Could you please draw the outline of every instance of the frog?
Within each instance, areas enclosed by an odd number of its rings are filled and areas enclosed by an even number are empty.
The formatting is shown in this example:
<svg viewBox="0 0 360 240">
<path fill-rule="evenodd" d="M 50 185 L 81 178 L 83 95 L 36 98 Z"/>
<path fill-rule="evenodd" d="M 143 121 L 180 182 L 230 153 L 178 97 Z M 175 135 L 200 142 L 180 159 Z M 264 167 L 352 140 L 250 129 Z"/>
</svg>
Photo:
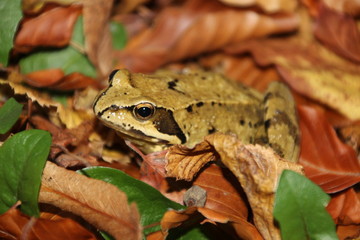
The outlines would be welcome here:
<svg viewBox="0 0 360 240">
<path fill-rule="evenodd" d="M 101 91 L 94 101 L 93 110 L 98 119 L 105 125 L 113 129 L 122 137 L 128 140 L 136 146 L 144 153 L 150 153 L 163 150 L 173 145 L 183 145 L 190 148 L 203 141 L 204 137 L 216 132 L 236 135 L 243 144 L 259 144 L 270 147 L 279 155 L 289 161 L 296 162 L 298 157 L 299 149 L 299 130 L 295 103 L 289 88 L 283 83 L 275 81 L 269 84 L 267 90 L 263 93 L 227 78 L 222 74 L 203 70 L 159 71 L 151 74 L 133 73 L 126 69 L 117 69 L 110 74 L 108 87 Z"/>
</svg>

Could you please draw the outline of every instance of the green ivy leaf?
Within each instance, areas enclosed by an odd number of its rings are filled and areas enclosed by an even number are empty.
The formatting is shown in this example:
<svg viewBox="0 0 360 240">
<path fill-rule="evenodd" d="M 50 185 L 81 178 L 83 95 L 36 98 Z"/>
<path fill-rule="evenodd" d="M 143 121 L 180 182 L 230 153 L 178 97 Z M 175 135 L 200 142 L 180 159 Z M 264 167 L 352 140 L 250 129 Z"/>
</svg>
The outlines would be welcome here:
<svg viewBox="0 0 360 240">
<path fill-rule="evenodd" d="M 39 217 L 38 196 L 40 188 L 42 172 L 48 155 L 50 150 L 51 140 L 50 132 L 34 129 L 31 130 L 23 131 L 16 134 L 4 142 L 0 149 L 0 204 L 0 214 L 4 213 L 10 208 L 15 205 L 18 200 L 21 201 L 21 211 L 30 216 Z"/>
<path fill-rule="evenodd" d="M 59 50 L 43 50 L 29 55 L 21 59 L 19 63 L 22 73 L 27 74 L 35 71 L 49 69 L 62 69 L 66 75 L 71 73 L 78 72 L 90 77 L 96 77 L 96 71 L 94 67 L 87 57 L 83 54 L 77 49 L 70 45 L 70 46 L 63 48 Z M 80 16 L 77 21 L 74 28 L 72 37 L 71 41 L 75 43 L 79 46 L 84 47 L 83 22 L 83 18 Z"/>
<path fill-rule="evenodd" d="M 112 39 L 113 47 L 118 50 L 122 49 L 125 47 L 127 40 L 127 36 L 126 31 L 123 25 L 119 23 L 112 21 L 110 24 L 110 30 L 112 35 Z"/>
<path fill-rule="evenodd" d="M 7 67 L 8 64 L 9 56 L 9 52 L 13 46 L 14 38 L 18 25 L 22 17 L 21 0 L 0 0 L 0 14 L 1 18 L 0 33 L 0 63 Z"/>
<path fill-rule="evenodd" d="M 9 131 L 12 127 L 17 121 L 22 111 L 23 105 L 18 103 L 14 98 L 10 98 L 0 109 L 0 134 L 3 134 Z"/>
<path fill-rule="evenodd" d="M 311 239 L 326 240 L 338 239 L 335 229 L 335 225 L 330 215 L 325 208 L 329 202 L 330 198 L 327 194 L 323 192 L 321 188 L 305 177 L 295 172 L 288 170 L 284 170 L 281 176 L 275 198 L 274 215 L 275 219 L 279 222 L 281 231 L 282 239 L 293 240 Z"/>
</svg>

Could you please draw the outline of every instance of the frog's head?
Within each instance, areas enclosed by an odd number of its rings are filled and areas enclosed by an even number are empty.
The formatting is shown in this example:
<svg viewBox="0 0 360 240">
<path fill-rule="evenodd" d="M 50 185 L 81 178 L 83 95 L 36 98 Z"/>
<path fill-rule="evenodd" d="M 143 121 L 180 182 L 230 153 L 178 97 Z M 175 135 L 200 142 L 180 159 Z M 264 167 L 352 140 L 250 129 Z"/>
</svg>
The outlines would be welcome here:
<svg viewBox="0 0 360 240">
<path fill-rule="evenodd" d="M 158 106 L 154 97 L 149 94 L 149 89 L 153 88 L 153 78 L 147 78 L 147 75 L 139 74 L 131 74 L 127 69 L 115 70 L 109 75 L 109 86 L 98 95 L 94 102 L 93 109 L 96 115 L 105 125 L 116 130 L 121 135 L 138 145 L 146 152 L 160 149 L 167 145 L 186 143 L 186 137 L 173 117 L 173 111 L 163 106 Z M 146 90 L 142 89 L 146 86 Z"/>
</svg>

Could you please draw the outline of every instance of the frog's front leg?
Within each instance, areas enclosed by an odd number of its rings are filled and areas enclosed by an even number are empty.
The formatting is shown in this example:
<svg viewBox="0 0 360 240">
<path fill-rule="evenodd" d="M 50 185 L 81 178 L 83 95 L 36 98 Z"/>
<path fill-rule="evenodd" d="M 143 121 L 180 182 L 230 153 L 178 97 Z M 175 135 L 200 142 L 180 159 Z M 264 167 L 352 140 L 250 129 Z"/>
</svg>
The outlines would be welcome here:
<svg viewBox="0 0 360 240">
<path fill-rule="evenodd" d="M 283 84 L 279 82 L 272 82 L 269 86 L 264 96 L 264 112 L 265 130 L 268 137 L 269 146 L 273 148 L 280 156 L 289 161 L 293 162 L 297 162 L 300 148 L 299 144 L 300 140 L 296 109 L 294 100 L 289 89 Z"/>
</svg>

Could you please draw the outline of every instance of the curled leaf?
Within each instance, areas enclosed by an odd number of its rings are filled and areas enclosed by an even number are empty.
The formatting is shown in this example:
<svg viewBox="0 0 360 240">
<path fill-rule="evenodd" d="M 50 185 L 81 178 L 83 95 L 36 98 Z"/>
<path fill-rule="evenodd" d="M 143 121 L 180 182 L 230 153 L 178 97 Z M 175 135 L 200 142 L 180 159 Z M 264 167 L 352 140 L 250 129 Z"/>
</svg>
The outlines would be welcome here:
<svg viewBox="0 0 360 240">
<path fill-rule="evenodd" d="M 218 133 L 208 136 L 206 139 L 215 149 L 221 157 L 221 161 L 231 170 L 238 179 L 247 196 L 254 215 L 254 222 L 259 231 L 265 239 L 280 239 L 279 230 L 273 224 L 273 209 L 275 192 L 280 175 L 284 169 L 289 169 L 301 173 L 303 168 L 298 164 L 286 161 L 280 158 L 272 149 L 263 147 L 259 145 L 243 145 L 236 137 Z"/>
</svg>

